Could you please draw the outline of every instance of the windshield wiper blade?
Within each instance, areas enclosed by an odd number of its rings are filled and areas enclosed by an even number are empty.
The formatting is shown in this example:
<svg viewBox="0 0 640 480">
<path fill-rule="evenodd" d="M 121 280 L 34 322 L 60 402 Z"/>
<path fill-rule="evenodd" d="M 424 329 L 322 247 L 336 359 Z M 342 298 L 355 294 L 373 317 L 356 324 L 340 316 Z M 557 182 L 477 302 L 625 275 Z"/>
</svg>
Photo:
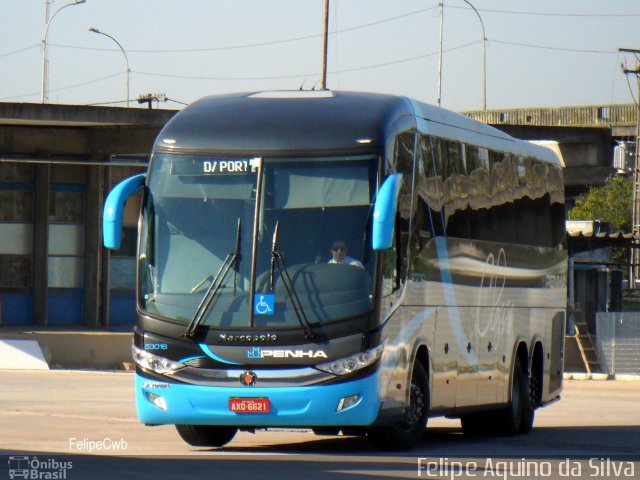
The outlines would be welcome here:
<svg viewBox="0 0 640 480">
<path fill-rule="evenodd" d="M 270 273 L 269 289 L 273 292 L 274 284 L 275 265 L 276 259 L 277 245 L 278 235 L 279 221 L 277 221 L 275 227 L 273 236 L 271 256 Z"/>
<path fill-rule="evenodd" d="M 281 252 L 277 250 L 278 232 L 279 222 L 276 222 L 272 244 L 271 261 L 270 284 L 271 289 L 273 290 L 274 278 L 274 264 L 278 268 L 283 282 L 294 308 L 298 320 L 304 332 L 306 339 L 314 339 L 311 325 L 307 318 L 294 286 L 288 272 Z"/>
<path fill-rule="evenodd" d="M 240 253 L 241 219 L 238 217 L 236 240 L 235 251 L 228 254 L 202 299 L 193 318 L 182 336 L 191 339 L 195 339 L 198 329 L 202 322 L 207 311 L 213 300 L 222 286 L 225 279 L 231 268 L 239 262 Z M 236 268 L 234 280 L 234 295 L 237 279 L 237 270 Z"/>
<path fill-rule="evenodd" d="M 234 264 L 234 274 L 233 291 L 234 297 L 236 294 L 237 285 L 237 281 L 239 270 L 240 247 L 241 239 L 241 220 L 238 216 L 237 223 L 237 229 L 236 238 L 235 253 L 234 251 L 235 258 L 233 262 Z"/>
</svg>

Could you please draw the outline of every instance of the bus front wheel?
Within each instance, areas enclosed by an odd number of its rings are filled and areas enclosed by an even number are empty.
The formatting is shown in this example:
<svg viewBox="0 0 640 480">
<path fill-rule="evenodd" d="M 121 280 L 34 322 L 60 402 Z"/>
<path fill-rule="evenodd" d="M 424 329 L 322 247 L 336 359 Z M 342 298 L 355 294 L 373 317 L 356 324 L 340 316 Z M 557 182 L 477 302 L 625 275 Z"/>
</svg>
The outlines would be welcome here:
<svg viewBox="0 0 640 480">
<path fill-rule="evenodd" d="M 428 420 L 430 401 L 428 378 L 427 374 L 421 362 L 416 361 L 413 368 L 409 405 L 402 421 L 396 425 L 380 427 L 373 427 L 367 432 L 367 436 L 374 446 L 381 450 L 404 451 L 411 449 L 421 440 Z"/>
<path fill-rule="evenodd" d="M 190 445 L 198 447 L 220 447 L 231 441 L 237 432 L 237 428 L 233 427 L 225 426 L 195 425 L 175 425 L 176 429 L 183 440 Z"/>
</svg>

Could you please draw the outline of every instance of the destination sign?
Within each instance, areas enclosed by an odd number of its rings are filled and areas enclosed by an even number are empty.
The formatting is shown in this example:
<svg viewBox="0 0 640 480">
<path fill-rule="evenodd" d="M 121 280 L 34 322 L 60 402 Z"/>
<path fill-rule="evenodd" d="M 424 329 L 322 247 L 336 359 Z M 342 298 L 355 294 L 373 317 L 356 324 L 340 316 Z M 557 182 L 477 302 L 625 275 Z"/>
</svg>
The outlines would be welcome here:
<svg viewBox="0 0 640 480">
<path fill-rule="evenodd" d="M 174 175 L 241 175 L 245 174 L 256 173 L 261 163 L 261 158 L 241 159 L 201 159 L 191 159 L 187 161 L 182 160 L 173 162 L 171 173 Z"/>
</svg>

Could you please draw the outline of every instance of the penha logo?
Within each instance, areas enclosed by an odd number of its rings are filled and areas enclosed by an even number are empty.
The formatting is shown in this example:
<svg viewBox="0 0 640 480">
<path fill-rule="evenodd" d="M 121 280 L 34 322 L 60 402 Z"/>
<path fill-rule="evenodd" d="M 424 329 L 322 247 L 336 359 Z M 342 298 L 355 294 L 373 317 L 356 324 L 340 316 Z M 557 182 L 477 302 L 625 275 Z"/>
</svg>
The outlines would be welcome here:
<svg viewBox="0 0 640 480">
<path fill-rule="evenodd" d="M 280 349 L 276 350 L 272 349 L 262 349 L 259 347 L 255 347 L 247 352 L 247 358 L 252 359 L 279 358 L 328 358 L 325 352 L 321 350 L 300 350 Z"/>
</svg>

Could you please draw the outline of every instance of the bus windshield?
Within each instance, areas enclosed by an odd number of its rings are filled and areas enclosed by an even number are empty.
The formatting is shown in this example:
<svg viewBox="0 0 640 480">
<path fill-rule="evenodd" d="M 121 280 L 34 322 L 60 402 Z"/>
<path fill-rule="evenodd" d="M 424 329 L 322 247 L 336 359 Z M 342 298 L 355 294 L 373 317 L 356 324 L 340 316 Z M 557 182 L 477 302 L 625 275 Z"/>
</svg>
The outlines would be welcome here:
<svg viewBox="0 0 640 480">
<path fill-rule="evenodd" d="M 161 154 L 153 158 L 143 216 L 139 261 L 140 305 L 151 314 L 187 324 L 192 321 L 212 284 L 216 282 L 215 293 L 206 306 L 200 325 L 216 328 L 293 328 L 301 325 L 301 309 L 307 323 L 314 325 L 357 317 L 371 311 L 373 304 L 372 292 L 373 258 L 369 236 L 377 163 L 374 157 L 237 159 Z M 225 266 L 231 255 L 234 259 L 231 268 Z"/>
</svg>

